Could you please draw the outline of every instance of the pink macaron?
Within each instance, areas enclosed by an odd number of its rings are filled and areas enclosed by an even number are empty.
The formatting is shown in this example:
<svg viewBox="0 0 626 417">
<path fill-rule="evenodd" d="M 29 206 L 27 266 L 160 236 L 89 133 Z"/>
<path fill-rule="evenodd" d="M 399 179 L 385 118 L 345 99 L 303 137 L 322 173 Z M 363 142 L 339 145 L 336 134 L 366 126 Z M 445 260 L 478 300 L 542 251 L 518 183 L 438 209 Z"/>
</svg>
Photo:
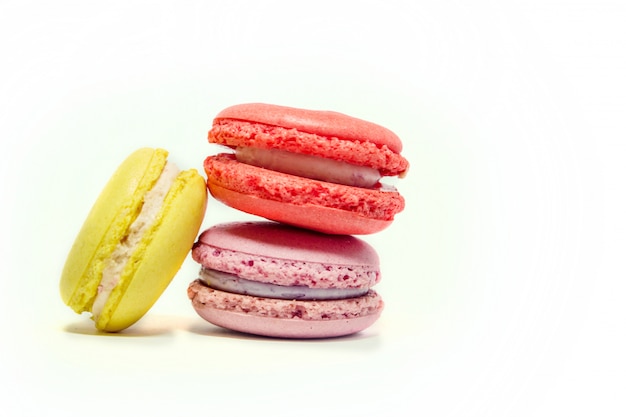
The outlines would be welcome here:
<svg viewBox="0 0 626 417">
<path fill-rule="evenodd" d="M 380 280 L 379 258 L 374 249 L 364 241 L 353 236 L 325 234 L 268 221 L 227 223 L 214 226 L 204 231 L 199 237 L 192 250 L 193 259 L 201 265 L 200 276 L 189 285 L 188 294 L 197 313 L 207 321 L 221 327 L 245 333 L 282 338 L 322 338 L 342 336 L 360 332 L 373 324 L 379 317 L 383 308 L 383 302 L 379 294 L 371 288 Z"/>
<path fill-rule="evenodd" d="M 373 123 L 336 112 L 311 110 L 257 103 L 236 105 L 225 109 L 218 114 L 208 135 L 209 142 L 224 145 L 234 151 L 207 157 L 204 163 L 209 191 L 217 199 L 234 208 L 272 220 L 330 234 L 368 234 L 377 232 L 389 226 L 396 215 L 404 209 L 404 200 L 394 187 L 381 182 L 382 177 L 404 176 L 410 164 L 401 154 L 402 142 L 392 131 Z"/>
</svg>

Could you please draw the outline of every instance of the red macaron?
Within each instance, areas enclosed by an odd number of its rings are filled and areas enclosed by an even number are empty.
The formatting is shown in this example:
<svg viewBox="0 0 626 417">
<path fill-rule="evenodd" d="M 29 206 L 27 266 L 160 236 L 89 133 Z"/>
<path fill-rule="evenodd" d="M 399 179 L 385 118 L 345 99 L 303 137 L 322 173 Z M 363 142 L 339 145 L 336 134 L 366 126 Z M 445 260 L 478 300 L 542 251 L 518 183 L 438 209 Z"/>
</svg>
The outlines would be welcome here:
<svg viewBox="0 0 626 417">
<path fill-rule="evenodd" d="M 384 177 L 403 176 L 409 168 L 408 160 L 401 156 L 402 144 L 397 135 L 382 126 L 336 112 L 309 110 L 259 103 L 234 105 L 221 111 L 214 120 L 208 135 L 209 142 L 224 145 L 235 151 L 207 157 L 204 163 L 208 189 L 215 198 L 236 209 L 283 223 L 331 234 L 370 234 L 382 230 L 391 224 L 395 215 L 404 209 L 404 200 L 395 188 L 380 181 Z"/>
<path fill-rule="evenodd" d="M 198 278 L 189 285 L 188 294 L 194 308 L 202 318 L 221 327 L 246 333 L 283 338 L 318 338 L 342 336 L 362 331 L 373 324 L 379 317 L 383 308 L 383 302 L 379 294 L 371 288 L 380 281 L 379 257 L 370 245 L 354 236 L 325 234 L 268 221 L 224 223 L 211 227 L 200 235 L 192 250 L 193 259 L 202 266 Z"/>
</svg>

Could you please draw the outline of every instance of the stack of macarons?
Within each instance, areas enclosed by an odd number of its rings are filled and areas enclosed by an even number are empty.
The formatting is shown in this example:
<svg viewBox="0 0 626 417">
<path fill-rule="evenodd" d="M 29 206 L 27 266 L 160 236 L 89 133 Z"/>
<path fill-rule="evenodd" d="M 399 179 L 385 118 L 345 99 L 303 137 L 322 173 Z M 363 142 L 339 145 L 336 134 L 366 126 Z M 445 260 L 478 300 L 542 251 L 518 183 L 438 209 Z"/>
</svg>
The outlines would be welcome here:
<svg viewBox="0 0 626 417">
<path fill-rule="evenodd" d="M 209 142 L 221 145 L 227 151 L 205 158 L 206 181 L 196 170 L 180 170 L 167 159 L 168 153 L 161 149 L 142 148 L 129 156 L 118 168 L 98 198 L 73 244 L 62 272 L 60 288 L 63 301 L 78 313 L 90 312 L 98 330 L 110 332 L 121 331 L 137 322 L 151 307 L 173 279 L 189 252 L 201 266 L 199 277 L 189 284 L 187 294 L 198 314 L 211 323 L 232 330 L 259 335 L 290 338 L 315 338 L 347 335 L 366 329 L 378 319 L 383 307 L 382 298 L 371 288 L 380 281 L 379 257 L 373 247 L 353 235 L 377 233 L 387 227 L 404 207 L 404 200 L 393 186 L 385 185 L 381 178 L 405 175 L 409 162 L 401 156 L 402 142 L 393 132 L 376 124 L 334 112 L 308 110 L 258 103 L 230 106 L 218 114 L 209 133 Z M 238 210 L 265 218 L 253 221 L 216 224 L 198 235 L 206 210 L 208 190 L 214 198 Z"/>
<path fill-rule="evenodd" d="M 373 324 L 381 314 L 383 302 L 379 294 L 371 288 L 380 280 L 379 258 L 373 247 L 353 235 L 377 233 L 390 225 L 395 215 L 404 209 L 404 200 L 395 188 L 381 182 L 382 177 L 403 176 L 408 168 L 408 161 L 400 155 L 402 143 L 394 133 L 384 127 L 336 112 L 306 110 L 274 105 L 254 103 L 229 107 L 218 114 L 208 135 L 209 142 L 224 146 L 229 151 L 207 157 L 204 163 L 208 188 L 212 196 L 230 207 L 268 219 L 254 222 L 219 224 L 202 232 L 192 250 L 193 259 L 201 264 L 200 277 L 189 285 L 188 294 L 197 313 L 209 322 L 225 328 L 259 335 L 290 338 L 315 338 L 347 335 L 361 331 Z"/>
</svg>

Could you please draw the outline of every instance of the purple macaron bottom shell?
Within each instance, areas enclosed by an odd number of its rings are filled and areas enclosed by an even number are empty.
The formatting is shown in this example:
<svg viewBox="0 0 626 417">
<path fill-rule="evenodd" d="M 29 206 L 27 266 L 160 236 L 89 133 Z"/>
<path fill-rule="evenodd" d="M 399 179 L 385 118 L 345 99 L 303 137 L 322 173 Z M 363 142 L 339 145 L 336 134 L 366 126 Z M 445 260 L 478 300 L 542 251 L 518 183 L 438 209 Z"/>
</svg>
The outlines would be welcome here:
<svg viewBox="0 0 626 417">
<path fill-rule="evenodd" d="M 383 309 L 382 298 L 372 289 L 364 296 L 350 299 L 318 301 L 281 300 L 229 293 L 212 289 L 198 279 L 189 285 L 188 294 L 194 308 L 200 317 L 213 324 L 230 330 L 257 335 L 282 338 L 329 338 L 350 335 L 366 329 L 377 321 Z"/>
</svg>

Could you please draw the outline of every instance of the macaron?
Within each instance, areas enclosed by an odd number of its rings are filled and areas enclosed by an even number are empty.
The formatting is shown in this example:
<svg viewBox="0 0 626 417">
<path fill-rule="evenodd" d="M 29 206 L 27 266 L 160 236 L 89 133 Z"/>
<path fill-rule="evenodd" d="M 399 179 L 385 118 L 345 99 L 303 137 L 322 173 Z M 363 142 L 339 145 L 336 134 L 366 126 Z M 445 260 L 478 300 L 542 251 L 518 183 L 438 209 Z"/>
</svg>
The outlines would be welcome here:
<svg viewBox="0 0 626 417">
<path fill-rule="evenodd" d="M 188 254 L 196 238 L 204 216 L 207 200 L 205 180 L 195 169 L 181 170 L 167 160 L 168 152 L 162 149 L 143 148 L 134 152 L 122 162 L 98 197 L 70 249 L 60 280 L 60 291 L 63 302 L 78 313 L 90 312 L 97 329 L 109 332 L 121 331 L 138 321 L 152 306 L 167 287 Z"/>
<path fill-rule="evenodd" d="M 216 199 L 236 209 L 272 220 L 330 234 L 371 234 L 385 229 L 404 208 L 405 202 L 395 187 L 380 180 L 386 177 L 405 176 L 410 164 L 401 154 L 402 143 L 398 136 L 388 129 L 376 124 L 340 113 L 329 111 L 310 110 L 260 103 L 233 105 L 221 111 L 215 118 L 208 134 L 209 142 L 229 147 L 230 151 L 207 157 L 204 163 L 209 191 Z"/>
<path fill-rule="evenodd" d="M 192 250 L 192 258 L 201 265 L 199 277 L 188 286 L 188 295 L 196 312 L 204 319 L 217 326 L 240 332 L 264 336 L 286 338 L 324 338 L 342 336 L 359 332 L 369 327 L 379 318 L 383 308 L 382 298 L 372 287 L 381 280 L 378 254 L 368 243 L 354 236 L 325 234 L 270 221 L 252 222 L 235 222 L 218 224 L 202 232 Z"/>
</svg>

